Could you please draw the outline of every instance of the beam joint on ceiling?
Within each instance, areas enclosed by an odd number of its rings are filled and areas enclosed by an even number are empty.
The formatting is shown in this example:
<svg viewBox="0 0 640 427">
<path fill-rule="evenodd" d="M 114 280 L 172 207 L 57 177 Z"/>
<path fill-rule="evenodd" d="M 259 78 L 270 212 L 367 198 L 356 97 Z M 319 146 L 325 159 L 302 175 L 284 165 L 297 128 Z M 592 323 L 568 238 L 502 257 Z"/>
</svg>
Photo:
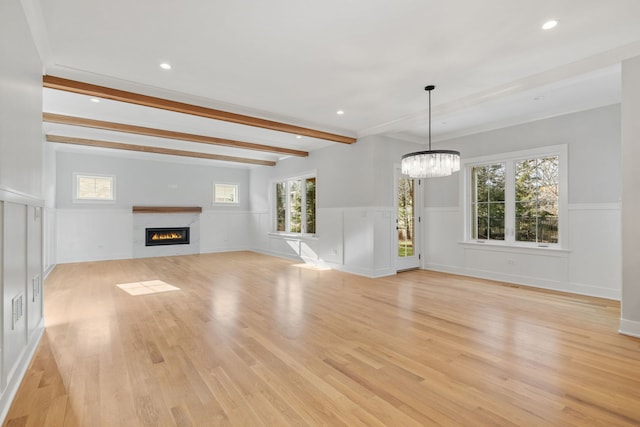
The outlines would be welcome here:
<svg viewBox="0 0 640 427">
<path fill-rule="evenodd" d="M 73 116 L 69 116 L 50 113 L 43 113 L 43 121 L 53 123 L 85 127 L 140 135 L 207 144 L 243 149 L 261 151 L 293 156 L 306 157 L 309 153 L 305 151 L 296 150 L 247 142 L 193 134 L 139 126 L 97 120 Z"/>
<path fill-rule="evenodd" d="M 123 102 L 155 108 L 229 122 L 314 138 L 347 144 L 352 144 L 356 142 L 356 138 L 293 125 L 205 107 L 180 102 L 121 90 L 91 84 L 48 75 L 44 75 L 43 80 L 43 87 Z"/>
<path fill-rule="evenodd" d="M 180 150 L 130 144 L 99 140 L 47 134 L 45 139 L 50 142 L 113 149 L 157 154 L 178 156 L 223 161 L 268 166 L 275 166 L 276 162 L 272 161 L 230 156 Z"/>
</svg>

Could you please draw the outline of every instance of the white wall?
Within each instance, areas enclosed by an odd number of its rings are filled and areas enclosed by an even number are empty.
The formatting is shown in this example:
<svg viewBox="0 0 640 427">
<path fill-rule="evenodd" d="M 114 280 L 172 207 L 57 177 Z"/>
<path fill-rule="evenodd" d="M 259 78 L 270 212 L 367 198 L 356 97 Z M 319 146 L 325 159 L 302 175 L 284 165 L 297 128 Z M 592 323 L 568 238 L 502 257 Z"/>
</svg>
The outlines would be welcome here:
<svg viewBox="0 0 640 427">
<path fill-rule="evenodd" d="M 620 105 L 616 105 L 557 117 L 447 141 L 442 147 L 459 149 L 463 158 L 470 158 L 551 145 L 568 144 L 568 173 L 569 200 L 567 225 L 569 229 L 567 251 L 562 252 L 537 249 L 520 250 L 461 244 L 464 228 L 460 196 L 460 180 L 463 175 L 459 173 L 450 177 L 427 180 L 425 191 L 426 245 L 425 268 L 507 281 L 546 288 L 617 299 L 621 297 L 620 197 L 622 180 L 621 171 Z"/>
<path fill-rule="evenodd" d="M 623 183 L 622 226 L 624 231 L 622 239 L 623 255 L 622 265 L 623 285 L 623 292 L 620 331 L 627 334 L 640 337 L 640 224 L 637 217 L 640 210 L 640 169 L 638 163 L 640 156 L 640 56 L 623 62 L 622 69 L 622 131 L 623 137 L 622 141 Z"/>
<path fill-rule="evenodd" d="M 42 280 L 42 149 L 41 140 L 42 126 L 41 117 L 42 113 L 41 64 L 35 45 L 29 31 L 20 1 L 16 0 L 0 1 L 0 56 L 2 63 L 0 70 L 0 292 L 2 296 L 0 307 L 0 424 L 4 419 L 43 331 L 42 294 L 41 290 Z"/>
<path fill-rule="evenodd" d="M 0 117 L 2 121 L 0 129 L 0 188 L 39 198 L 41 197 L 41 175 L 42 147 L 38 142 L 41 138 L 42 91 L 41 87 L 42 71 L 41 63 L 33 42 L 19 1 L 15 0 L 1 1 L 0 10 L 1 21 L 0 36 L 0 53 L 2 57 L 2 70 L 0 70 Z"/>
<path fill-rule="evenodd" d="M 134 236 L 135 224 L 132 206 L 198 206 L 204 209 L 197 219 L 197 226 L 192 231 L 192 245 L 181 245 L 178 252 L 173 251 L 171 246 L 156 248 L 154 254 L 174 255 L 178 253 L 198 253 L 250 249 L 249 180 L 249 170 L 220 167 L 201 161 L 176 161 L 159 156 L 131 158 L 112 152 L 97 153 L 84 150 L 73 150 L 56 152 L 56 198 L 55 225 L 57 263 L 130 258 L 137 256 L 134 250 L 134 241 L 142 236 Z M 73 203 L 73 172 L 114 175 L 116 179 L 116 201 L 112 203 Z M 239 205 L 234 206 L 212 205 L 213 182 L 239 184 Z M 153 214 L 168 217 L 174 214 Z"/>
</svg>

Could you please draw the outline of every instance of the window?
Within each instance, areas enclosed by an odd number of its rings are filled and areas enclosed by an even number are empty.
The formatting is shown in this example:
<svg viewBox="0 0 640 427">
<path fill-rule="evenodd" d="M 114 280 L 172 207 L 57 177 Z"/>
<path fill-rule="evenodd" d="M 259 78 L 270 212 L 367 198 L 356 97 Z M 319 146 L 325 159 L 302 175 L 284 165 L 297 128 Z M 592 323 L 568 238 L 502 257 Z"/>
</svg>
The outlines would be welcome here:
<svg viewBox="0 0 640 427">
<path fill-rule="evenodd" d="M 214 204 L 239 204 L 238 195 L 238 185 L 234 184 L 226 184 L 214 183 L 214 196 L 213 198 Z"/>
<path fill-rule="evenodd" d="M 558 243 L 558 156 L 545 157 L 516 161 L 515 170 L 515 240 L 525 242 Z"/>
<path fill-rule="evenodd" d="M 275 200 L 275 230 L 278 232 L 289 233 L 312 234 L 316 232 L 316 176 L 303 176 L 275 182 L 274 186 Z"/>
<path fill-rule="evenodd" d="M 74 199 L 77 201 L 90 201 L 99 202 L 101 201 L 110 202 L 115 200 L 115 176 L 95 175 L 74 174 L 75 187 L 74 194 Z"/>
<path fill-rule="evenodd" d="M 471 208 L 472 216 L 472 239 L 504 240 L 505 234 L 505 163 L 496 164 L 473 166 L 471 170 L 472 188 Z"/>
<path fill-rule="evenodd" d="M 471 159 L 466 162 L 467 201 L 466 230 L 468 241 L 487 242 L 502 244 L 516 244 L 526 246 L 559 246 L 561 242 L 561 222 L 564 217 L 560 208 L 566 206 L 566 146 L 556 146 L 541 149 L 512 153 L 496 159 Z"/>
</svg>

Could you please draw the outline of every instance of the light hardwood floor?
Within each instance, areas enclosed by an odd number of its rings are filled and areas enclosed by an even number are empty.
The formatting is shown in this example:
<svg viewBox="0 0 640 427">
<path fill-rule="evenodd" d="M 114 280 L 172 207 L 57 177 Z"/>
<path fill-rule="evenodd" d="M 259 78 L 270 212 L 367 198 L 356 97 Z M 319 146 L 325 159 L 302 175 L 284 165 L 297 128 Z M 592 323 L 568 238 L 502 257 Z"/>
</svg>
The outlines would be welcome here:
<svg viewBox="0 0 640 427">
<path fill-rule="evenodd" d="M 331 271 L 320 271 L 296 266 L 294 262 L 248 252 L 57 265 L 45 283 L 46 331 L 7 418 L 5 426 L 281 426 L 294 425 L 363 426 L 588 426 L 640 426 L 640 340 L 617 334 L 620 305 L 616 302 L 425 271 L 412 271 L 377 280 Z M 159 279 L 178 287 L 179 291 L 137 296 L 127 294 L 115 284 Z"/>
</svg>

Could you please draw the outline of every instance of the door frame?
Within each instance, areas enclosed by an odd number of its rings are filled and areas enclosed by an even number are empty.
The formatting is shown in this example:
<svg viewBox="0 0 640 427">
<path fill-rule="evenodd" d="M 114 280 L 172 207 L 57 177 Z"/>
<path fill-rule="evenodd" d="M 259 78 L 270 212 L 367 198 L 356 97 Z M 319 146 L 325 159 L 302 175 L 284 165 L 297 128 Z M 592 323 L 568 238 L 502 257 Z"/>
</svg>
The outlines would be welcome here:
<svg viewBox="0 0 640 427">
<path fill-rule="evenodd" d="M 394 256 L 394 267 L 397 272 L 406 270 L 422 268 L 423 261 L 421 257 L 422 243 L 422 223 L 421 219 L 423 212 L 423 202 L 424 182 L 420 179 L 414 179 L 414 255 L 410 257 L 398 257 L 398 248 L 399 242 L 397 230 L 398 218 L 398 180 L 402 176 L 400 164 L 395 164 L 394 169 L 393 178 L 394 224 L 396 228 L 392 241 L 394 246 L 393 250 Z"/>
</svg>

